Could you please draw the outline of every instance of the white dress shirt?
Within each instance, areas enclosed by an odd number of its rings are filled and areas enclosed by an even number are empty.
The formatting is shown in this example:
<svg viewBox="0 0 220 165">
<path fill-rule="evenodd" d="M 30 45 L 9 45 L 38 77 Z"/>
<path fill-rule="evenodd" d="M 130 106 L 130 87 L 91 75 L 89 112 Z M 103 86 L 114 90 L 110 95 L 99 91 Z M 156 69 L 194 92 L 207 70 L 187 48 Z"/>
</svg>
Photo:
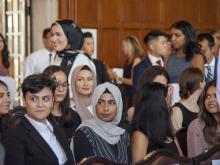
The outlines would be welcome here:
<svg viewBox="0 0 220 165">
<path fill-rule="evenodd" d="M 55 52 L 50 52 L 45 48 L 38 50 L 27 56 L 25 61 L 24 68 L 24 78 L 32 74 L 41 73 L 45 70 L 44 69 L 50 65 L 51 61 L 50 59 L 55 55 Z M 51 58 L 50 56 L 51 53 Z"/>
<path fill-rule="evenodd" d="M 207 64 L 207 62 L 204 66 L 205 73 L 205 77 L 207 77 L 208 71 L 207 66 L 210 66 L 211 68 L 212 76 L 214 77 L 215 63 L 216 58 L 215 60 L 214 56 L 210 64 Z"/>
<path fill-rule="evenodd" d="M 160 60 L 161 66 L 164 66 L 164 63 L 162 58 L 160 56 L 159 58 L 149 54 L 148 57 L 150 60 L 153 66 L 156 65 L 160 65 L 156 62 L 159 60 Z"/>
<path fill-rule="evenodd" d="M 25 116 L 28 120 L 38 132 L 50 147 L 55 154 L 58 159 L 59 163 L 59 165 L 63 165 L 67 160 L 67 158 L 65 153 L 62 147 L 58 141 L 54 133 L 53 132 L 53 128 L 51 124 L 50 124 L 48 120 L 46 120 L 46 124 L 39 122 L 27 116 L 29 115 L 25 114 Z"/>
</svg>

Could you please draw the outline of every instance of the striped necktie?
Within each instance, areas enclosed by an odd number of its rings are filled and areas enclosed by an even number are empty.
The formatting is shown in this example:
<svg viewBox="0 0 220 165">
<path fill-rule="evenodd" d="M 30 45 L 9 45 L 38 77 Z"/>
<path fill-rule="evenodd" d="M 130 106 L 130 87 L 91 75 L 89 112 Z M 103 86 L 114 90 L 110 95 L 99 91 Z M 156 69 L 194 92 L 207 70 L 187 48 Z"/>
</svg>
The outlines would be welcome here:
<svg viewBox="0 0 220 165">
<path fill-rule="evenodd" d="M 206 81 L 207 83 L 213 80 L 213 76 L 211 68 L 211 66 L 207 65 L 209 66 L 206 66 L 208 73 L 207 71 Z"/>
</svg>

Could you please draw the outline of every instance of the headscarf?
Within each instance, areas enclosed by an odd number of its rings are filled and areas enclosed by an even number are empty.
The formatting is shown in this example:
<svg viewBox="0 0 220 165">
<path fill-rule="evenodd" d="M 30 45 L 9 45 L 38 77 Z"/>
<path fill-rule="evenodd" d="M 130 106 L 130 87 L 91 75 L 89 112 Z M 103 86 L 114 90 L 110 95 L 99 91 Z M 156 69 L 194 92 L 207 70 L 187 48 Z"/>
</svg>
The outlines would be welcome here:
<svg viewBox="0 0 220 165">
<path fill-rule="evenodd" d="M 119 89 L 119 88 L 112 84 L 108 82 L 106 82 L 106 83 L 98 85 L 95 89 L 95 90 L 92 97 L 92 102 L 94 117 L 93 119 L 85 121 L 78 127 L 78 129 L 82 127 L 86 126 L 90 128 L 96 133 L 110 144 L 114 145 L 115 144 L 120 140 L 120 135 L 122 135 L 125 131 L 125 130 L 117 126 L 119 123 L 121 119 L 122 115 L 123 104 L 120 90 Z M 117 114 L 113 121 L 109 122 L 102 121 L 96 114 L 96 106 L 99 99 L 106 89 L 108 89 L 113 96 L 116 102 L 117 108 Z"/>
<path fill-rule="evenodd" d="M 81 66 L 77 66 L 73 71 L 71 77 L 72 75 L 71 81 L 72 87 L 70 88 L 72 93 L 72 97 L 70 99 L 75 103 L 76 109 L 76 110 L 80 116 L 82 121 L 83 121 L 87 120 L 92 119 L 92 115 L 87 107 L 90 105 L 91 105 L 92 93 L 90 96 L 89 95 L 87 99 L 82 99 L 78 93 L 77 93 L 75 84 L 77 80 L 78 75 L 81 70 L 85 65 L 79 65 Z M 94 81 L 94 88 L 92 92 L 93 93 L 94 90 L 97 83 L 96 80 L 96 76 L 94 72 L 88 65 L 88 68 L 90 68 L 90 72 L 92 73 L 92 77 Z"/>
<path fill-rule="evenodd" d="M 70 51 L 81 50 L 81 49 L 83 45 L 84 37 L 83 39 L 83 34 L 81 30 L 77 24 L 72 20 L 67 19 L 63 19 L 61 20 L 57 20 L 57 21 L 53 23 L 51 27 L 54 25 L 56 25 L 60 26 L 64 33 L 67 39 L 68 43 L 68 45 L 66 49 L 62 51 Z"/>
</svg>

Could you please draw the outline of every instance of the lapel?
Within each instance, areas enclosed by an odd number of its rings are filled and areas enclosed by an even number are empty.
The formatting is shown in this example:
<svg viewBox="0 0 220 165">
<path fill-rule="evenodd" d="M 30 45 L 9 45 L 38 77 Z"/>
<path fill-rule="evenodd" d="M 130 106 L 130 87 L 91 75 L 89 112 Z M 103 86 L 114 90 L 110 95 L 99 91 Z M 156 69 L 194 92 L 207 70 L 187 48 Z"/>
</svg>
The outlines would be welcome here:
<svg viewBox="0 0 220 165">
<path fill-rule="evenodd" d="M 148 56 L 147 56 L 144 61 L 145 68 L 146 68 L 152 65 L 152 63 L 149 58 Z"/>
<path fill-rule="evenodd" d="M 22 121 L 23 124 L 26 129 L 27 129 L 30 136 L 31 138 L 32 136 L 33 141 L 37 144 L 42 151 L 44 155 L 48 157 L 52 162 L 57 162 L 54 164 L 58 164 L 58 160 L 55 154 L 47 143 L 41 136 L 38 132 L 26 118 L 24 117 Z"/>
</svg>

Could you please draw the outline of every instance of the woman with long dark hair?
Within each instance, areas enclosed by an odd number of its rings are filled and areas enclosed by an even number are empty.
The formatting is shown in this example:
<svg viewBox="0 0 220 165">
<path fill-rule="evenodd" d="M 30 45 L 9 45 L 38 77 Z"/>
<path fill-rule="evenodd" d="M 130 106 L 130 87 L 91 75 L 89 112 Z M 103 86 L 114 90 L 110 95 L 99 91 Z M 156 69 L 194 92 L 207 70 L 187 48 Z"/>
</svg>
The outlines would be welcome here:
<svg viewBox="0 0 220 165">
<path fill-rule="evenodd" d="M 50 115 L 49 114 L 49 119 L 53 121 L 54 123 L 59 125 L 64 131 L 68 139 L 71 138 L 72 135 L 78 126 L 80 125 L 81 121 L 80 117 L 77 112 L 76 112 L 70 108 L 70 102 L 68 89 L 68 85 L 67 76 L 63 69 L 59 66 L 51 65 L 45 69 L 43 73 L 54 79 L 56 82 L 56 87 L 54 99 L 54 103 L 53 108 Z"/>
<path fill-rule="evenodd" d="M 0 32 L 0 75 L 2 71 L 2 73 L 6 73 L 5 72 L 9 75 L 9 74 L 11 75 L 9 68 L 10 67 L 9 52 L 7 44 L 5 39 L 3 35 Z"/>
<path fill-rule="evenodd" d="M 204 67 L 204 59 L 205 59 L 201 52 L 200 48 L 197 42 L 197 37 L 192 25 L 189 22 L 185 21 L 176 21 L 171 27 L 171 43 L 174 49 L 174 53 L 171 54 L 168 59 L 167 65 L 167 69 L 171 79 L 171 83 L 178 83 L 179 77 L 181 72 L 185 69 L 189 67 L 196 67 L 200 69 L 203 73 Z"/>
<path fill-rule="evenodd" d="M 217 89 L 216 88 L 216 81 L 212 81 L 206 85 L 205 89 L 201 98 L 200 110 L 201 110 L 198 118 L 193 121 L 192 122 L 189 126 L 188 128 L 187 137 L 188 155 L 189 157 L 193 157 L 197 155 L 202 153 L 205 150 L 215 145 L 220 143 L 220 111 L 216 96 Z"/>
<path fill-rule="evenodd" d="M 174 140 L 174 136 L 170 118 L 168 106 L 166 100 L 167 92 L 167 88 L 163 85 L 159 83 L 154 82 L 149 84 L 145 84 L 139 94 L 139 98 L 136 103 L 135 109 L 136 109 L 133 119 L 132 124 L 132 144 L 131 142 L 132 150 L 132 161 L 134 162 L 143 159 L 146 154 L 157 149 L 165 148 L 173 151 L 178 153 L 178 147 Z"/>
</svg>

